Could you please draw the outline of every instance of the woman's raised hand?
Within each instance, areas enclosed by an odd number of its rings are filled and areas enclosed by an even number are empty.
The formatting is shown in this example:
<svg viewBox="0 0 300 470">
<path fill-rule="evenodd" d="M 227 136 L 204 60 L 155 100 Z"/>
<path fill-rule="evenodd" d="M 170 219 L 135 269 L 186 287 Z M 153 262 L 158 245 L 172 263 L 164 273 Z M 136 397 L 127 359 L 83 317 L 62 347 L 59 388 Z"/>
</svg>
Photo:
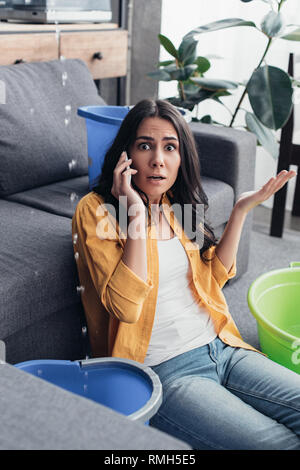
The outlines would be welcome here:
<svg viewBox="0 0 300 470">
<path fill-rule="evenodd" d="M 127 196 L 127 203 L 128 207 L 134 204 L 139 204 L 144 208 L 143 202 L 140 196 L 137 191 L 135 191 L 129 181 L 128 176 L 136 174 L 138 170 L 130 168 L 128 170 L 127 167 L 132 163 L 132 159 L 127 159 L 127 155 L 124 150 L 121 155 L 113 173 L 113 184 L 111 190 L 112 195 L 117 199 L 121 196 Z"/>
<path fill-rule="evenodd" d="M 283 170 L 276 177 L 272 177 L 260 190 L 246 192 L 241 194 L 238 199 L 235 205 L 239 210 L 246 214 L 252 209 L 263 202 L 268 199 L 286 184 L 292 177 L 296 176 L 296 172 L 292 170 L 291 171 Z"/>
</svg>

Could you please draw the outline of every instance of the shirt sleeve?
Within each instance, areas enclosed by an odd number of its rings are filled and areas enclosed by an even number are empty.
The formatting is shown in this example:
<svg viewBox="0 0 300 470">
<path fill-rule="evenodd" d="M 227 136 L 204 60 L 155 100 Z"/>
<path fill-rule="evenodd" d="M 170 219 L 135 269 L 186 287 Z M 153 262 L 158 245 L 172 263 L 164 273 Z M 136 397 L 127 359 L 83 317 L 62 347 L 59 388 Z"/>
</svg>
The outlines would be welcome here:
<svg viewBox="0 0 300 470">
<path fill-rule="evenodd" d="M 116 232 L 112 227 L 108 217 L 105 223 L 110 225 L 108 232 L 107 237 L 99 236 L 99 223 L 103 225 L 103 215 L 97 216 L 97 204 L 86 203 L 82 205 L 78 205 L 72 220 L 72 232 L 77 234 L 77 248 L 81 253 L 101 302 L 107 311 L 121 321 L 128 323 L 132 323 L 137 322 L 141 313 L 144 301 L 152 287 L 152 282 L 146 282 L 133 272 L 121 259 L 123 251 L 122 245 Z"/>
<path fill-rule="evenodd" d="M 215 252 L 216 246 L 212 246 L 207 250 L 205 251 L 204 256 L 212 260 L 207 262 L 211 264 L 211 271 L 212 275 L 220 287 L 222 288 L 229 279 L 233 278 L 236 274 L 236 258 L 235 258 L 232 266 L 228 272 L 225 267 Z"/>
</svg>

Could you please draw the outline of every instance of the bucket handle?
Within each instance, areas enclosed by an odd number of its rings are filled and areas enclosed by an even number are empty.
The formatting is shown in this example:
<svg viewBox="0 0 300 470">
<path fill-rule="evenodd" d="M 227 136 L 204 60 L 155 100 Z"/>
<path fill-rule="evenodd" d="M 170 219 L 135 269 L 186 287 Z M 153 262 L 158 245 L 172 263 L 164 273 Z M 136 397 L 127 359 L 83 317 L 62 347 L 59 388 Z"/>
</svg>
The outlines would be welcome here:
<svg viewBox="0 0 300 470">
<path fill-rule="evenodd" d="M 300 267 L 300 261 L 293 261 L 295 262 L 290 262 L 290 263 L 289 267 L 291 268 L 296 267 Z"/>
</svg>

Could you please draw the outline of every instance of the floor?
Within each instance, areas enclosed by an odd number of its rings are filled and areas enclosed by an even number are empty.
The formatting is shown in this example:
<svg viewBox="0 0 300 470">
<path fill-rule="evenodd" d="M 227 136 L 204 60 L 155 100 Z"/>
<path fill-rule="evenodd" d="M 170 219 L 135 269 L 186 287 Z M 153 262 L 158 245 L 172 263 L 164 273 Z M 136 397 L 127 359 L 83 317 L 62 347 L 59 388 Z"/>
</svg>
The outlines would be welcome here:
<svg viewBox="0 0 300 470">
<path fill-rule="evenodd" d="M 272 213 L 271 209 L 265 207 L 261 205 L 253 209 L 253 218 L 254 222 L 256 222 L 260 224 L 264 224 L 270 228 L 271 222 L 271 217 Z M 293 216 L 291 215 L 291 211 L 286 211 L 285 215 L 284 224 L 284 228 L 291 230 L 298 231 L 300 232 L 300 217 Z"/>
</svg>

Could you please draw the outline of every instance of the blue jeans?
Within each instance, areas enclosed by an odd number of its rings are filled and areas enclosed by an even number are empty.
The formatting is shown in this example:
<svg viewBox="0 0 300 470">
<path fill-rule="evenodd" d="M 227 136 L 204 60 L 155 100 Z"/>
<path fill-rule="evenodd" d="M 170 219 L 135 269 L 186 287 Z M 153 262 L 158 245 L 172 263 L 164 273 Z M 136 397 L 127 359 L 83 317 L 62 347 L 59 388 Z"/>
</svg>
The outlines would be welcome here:
<svg viewBox="0 0 300 470">
<path fill-rule="evenodd" d="M 160 378 L 163 388 L 163 402 L 157 413 L 150 421 L 150 425 L 189 443 L 193 449 L 258 449 L 278 450 L 289 449 L 300 449 L 300 375 L 276 363 L 264 356 L 254 351 L 228 346 L 217 337 L 209 344 L 192 350 L 152 367 Z"/>
</svg>

